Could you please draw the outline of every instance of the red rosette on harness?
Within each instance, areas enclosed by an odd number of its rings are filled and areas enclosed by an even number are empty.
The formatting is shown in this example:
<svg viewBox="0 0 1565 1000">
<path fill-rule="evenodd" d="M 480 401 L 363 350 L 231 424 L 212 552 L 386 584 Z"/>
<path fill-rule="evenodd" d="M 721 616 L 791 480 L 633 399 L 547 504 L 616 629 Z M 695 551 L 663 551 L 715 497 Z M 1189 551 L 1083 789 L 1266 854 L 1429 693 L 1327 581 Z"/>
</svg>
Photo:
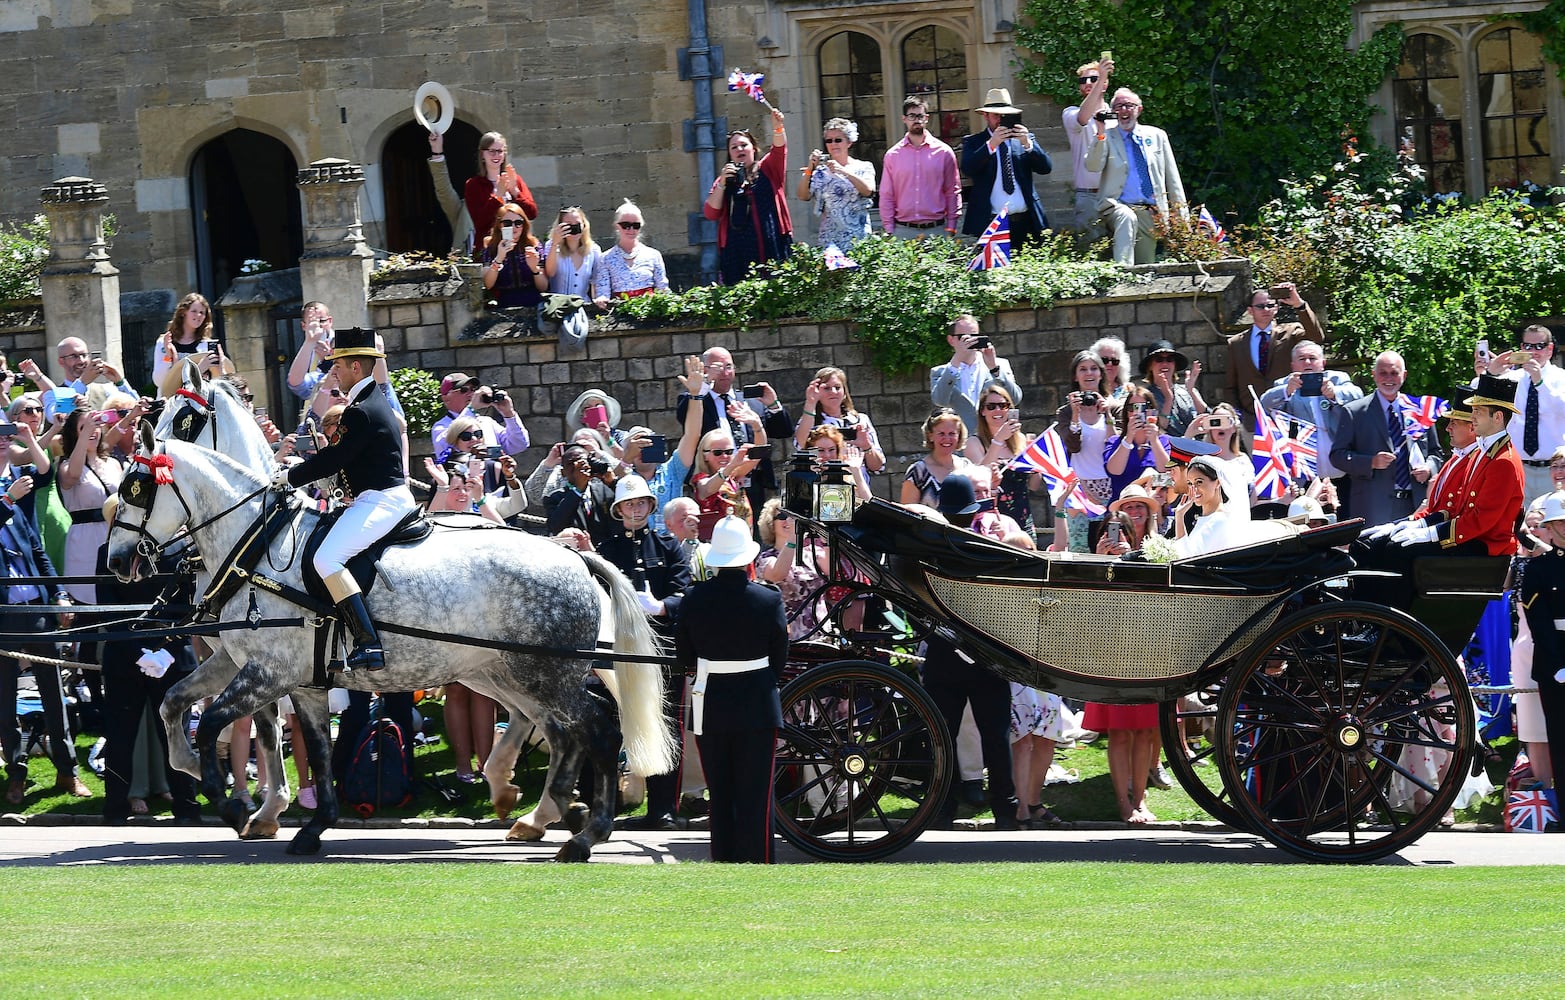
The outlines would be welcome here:
<svg viewBox="0 0 1565 1000">
<path fill-rule="evenodd" d="M 134 462 L 146 468 L 152 476 L 156 485 L 167 485 L 172 483 L 173 460 L 166 454 L 156 454 L 158 455 L 146 456 L 138 455 L 134 457 Z"/>
</svg>

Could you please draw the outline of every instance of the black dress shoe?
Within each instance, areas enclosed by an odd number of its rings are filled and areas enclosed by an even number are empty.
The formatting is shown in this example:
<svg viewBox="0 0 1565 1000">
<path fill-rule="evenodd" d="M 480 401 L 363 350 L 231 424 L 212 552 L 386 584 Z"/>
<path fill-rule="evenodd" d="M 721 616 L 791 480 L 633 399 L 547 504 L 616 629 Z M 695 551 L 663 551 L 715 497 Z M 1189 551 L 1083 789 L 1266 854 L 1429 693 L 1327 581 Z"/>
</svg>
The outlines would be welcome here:
<svg viewBox="0 0 1565 1000">
<path fill-rule="evenodd" d="M 678 825 L 674 816 L 668 813 L 648 814 L 628 820 L 622 825 L 628 829 L 646 831 L 659 831 L 664 832 L 678 830 Z"/>
</svg>

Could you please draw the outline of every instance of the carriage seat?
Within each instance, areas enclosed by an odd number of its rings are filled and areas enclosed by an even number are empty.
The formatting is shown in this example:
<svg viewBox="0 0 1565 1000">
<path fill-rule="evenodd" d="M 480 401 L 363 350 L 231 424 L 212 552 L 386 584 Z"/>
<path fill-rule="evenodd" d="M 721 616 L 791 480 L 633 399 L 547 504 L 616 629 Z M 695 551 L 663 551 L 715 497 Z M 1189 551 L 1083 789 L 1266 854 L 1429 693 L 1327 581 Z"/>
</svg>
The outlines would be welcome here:
<svg viewBox="0 0 1565 1000">
<path fill-rule="evenodd" d="M 369 594 L 377 576 L 377 563 L 387 548 L 421 541 L 432 533 L 433 525 L 422 508 L 416 508 L 407 514 L 384 536 L 348 562 L 347 567 L 363 593 Z M 306 542 L 302 558 L 302 570 L 306 591 L 312 596 L 330 603 L 331 598 L 314 567 L 314 556 L 343 507 L 336 511 L 321 516 Z"/>
<path fill-rule="evenodd" d="M 1459 598 L 1493 600 L 1502 595 L 1511 560 L 1509 556 L 1445 556 L 1432 555 L 1415 558 L 1412 565 L 1415 592 L 1423 598 Z"/>
</svg>

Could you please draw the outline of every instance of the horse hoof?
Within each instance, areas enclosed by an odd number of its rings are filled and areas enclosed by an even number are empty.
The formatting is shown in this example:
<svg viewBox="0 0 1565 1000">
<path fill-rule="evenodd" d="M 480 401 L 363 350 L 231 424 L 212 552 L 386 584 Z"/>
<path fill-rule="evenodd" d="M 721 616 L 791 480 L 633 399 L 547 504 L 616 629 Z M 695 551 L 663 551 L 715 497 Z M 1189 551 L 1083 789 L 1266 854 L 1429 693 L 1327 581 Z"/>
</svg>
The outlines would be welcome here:
<svg viewBox="0 0 1565 1000">
<path fill-rule="evenodd" d="M 236 798 L 229 798 L 220 804 L 217 811 L 219 816 L 237 832 L 241 833 L 247 826 L 250 814 L 242 802 Z"/>
<path fill-rule="evenodd" d="M 505 838 L 507 842 L 533 842 L 541 840 L 545 835 L 545 831 L 541 828 L 522 821 L 517 821 L 509 830 Z"/>
<path fill-rule="evenodd" d="M 275 839 L 280 829 L 279 824 L 274 821 L 261 821 L 251 820 L 240 833 L 240 840 L 252 840 Z"/>
<path fill-rule="evenodd" d="M 590 808 L 587 804 L 580 802 L 573 802 L 567 809 L 563 818 L 567 829 L 573 834 L 580 834 L 585 827 L 590 814 Z"/>
<path fill-rule="evenodd" d="M 320 850 L 321 842 L 318 835 L 302 831 L 295 836 L 286 849 L 286 854 L 294 856 L 308 856 L 317 854 Z"/>
<path fill-rule="evenodd" d="M 493 786 L 492 804 L 499 819 L 508 818 L 509 814 L 516 806 L 519 799 L 519 787 L 513 784 L 508 783 L 500 786 Z"/>
<path fill-rule="evenodd" d="M 558 862 L 577 863 L 583 863 L 588 861 L 590 856 L 590 848 L 583 844 L 579 843 L 578 839 L 574 837 L 563 845 L 557 853 L 554 860 Z"/>
</svg>

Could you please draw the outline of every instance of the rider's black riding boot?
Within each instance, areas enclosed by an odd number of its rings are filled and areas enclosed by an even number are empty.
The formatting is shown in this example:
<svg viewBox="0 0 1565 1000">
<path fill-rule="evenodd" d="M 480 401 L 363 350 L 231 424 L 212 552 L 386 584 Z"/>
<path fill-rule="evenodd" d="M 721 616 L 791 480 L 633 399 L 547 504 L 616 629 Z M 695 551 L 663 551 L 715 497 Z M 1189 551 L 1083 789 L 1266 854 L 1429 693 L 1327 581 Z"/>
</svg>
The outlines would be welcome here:
<svg viewBox="0 0 1565 1000">
<path fill-rule="evenodd" d="M 323 582 L 334 601 L 341 621 L 355 640 L 355 645 L 346 662 L 346 669 L 376 671 L 384 668 L 384 658 L 381 642 L 357 585 L 349 572 L 345 569 L 324 578 Z"/>
<path fill-rule="evenodd" d="M 355 593 L 337 604 L 339 615 L 356 642 L 345 664 L 349 670 L 379 671 L 385 667 L 384 656 L 380 639 L 360 593 Z"/>
</svg>

